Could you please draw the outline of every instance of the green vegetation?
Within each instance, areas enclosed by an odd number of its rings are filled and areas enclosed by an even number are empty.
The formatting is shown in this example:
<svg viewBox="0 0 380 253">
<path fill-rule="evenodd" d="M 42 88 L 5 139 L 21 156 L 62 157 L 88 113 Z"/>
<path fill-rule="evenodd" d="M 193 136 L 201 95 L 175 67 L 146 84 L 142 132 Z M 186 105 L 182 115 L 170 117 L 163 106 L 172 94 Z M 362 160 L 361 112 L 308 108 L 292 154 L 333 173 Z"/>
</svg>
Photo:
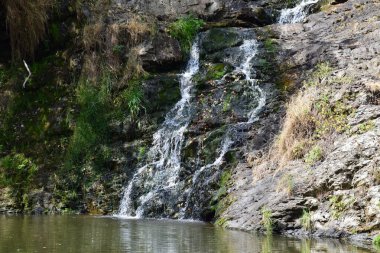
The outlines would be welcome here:
<svg viewBox="0 0 380 253">
<path fill-rule="evenodd" d="M 66 161 L 66 168 L 70 168 L 76 165 L 81 165 L 84 161 L 93 160 L 98 157 L 102 157 L 103 153 L 98 146 L 107 142 L 107 138 L 108 124 L 110 120 L 111 102 L 112 102 L 110 92 L 111 80 L 108 75 L 104 75 L 101 81 L 100 88 L 98 88 L 92 83 L 86 80 L 80 82 L 76 92 L 78 103 L 80 107 L 80 112 L 76 120 L 74 132 L 69 146 Z"/>
<path fill-rule="evenodd" d="M 334 101 L 331 96 L 331 89 L 330 85 L 333 80 L 329 76 L 333 71 L 329 64 L 325 63 L 316 66 L 315 71 L 311 74 L 309 79 L 304 83 L 306 87 L 291 99 L 287 107 L 287 113 L 284 124 L 276 145 L 279 152 L 278 157 L 280 160 L 281 166 L 290 160 L 302 158 L 310 165 L 323 158 L 325 151 L 322 147 L 326 147 L 325 143 L 335 133 L 341 133 L 349 130 L 348 117 L 352 112 L 352 108 L 348 106 L 344 98 L 338 101 Z"/>
<path fill-rule="evenodd" d="M 227 72 L 228 71 L 228 67 L 221 63 L 217 64 L 213 64 L 208 66 L 207 69 L 206 80 L 218 80 L 222 78 Z"/>
<path fill-rule="evenodd" d="M 169 31 L 170 35 L 179 40 L 181 47 L 186 54 L 190 51 L 191 45 L 195 37 L 198 32 L 204 25 L 205 24 L 203 20 L 199 19 L 196 18 L 190 15 L 189 16 L 183 17 L 172 23 L 169 27 Z"/>
<path fill-rule="evenodd" d="M 380 249 L 380 234 L 376 235 L 373 239 L 373 245 L 378 248 Z"/>
<path fill-rule="evenodd" d="M 124 52 L 125 48 L 125 46 L 123 45 L 115 45 L 114 47 L 113 45 L 112 51 L 117 54 L 120 55 Z"/>
<path fill-rule="evenodd" d="M 219 189 L 215 195 L 213 197 L 210 203 L 211 210 L 215 212 L 215 217 L 219 217 L 233 201 L 231 197 L 228 196 L 228 188 L 231 182 L 231 171 L 227 170 L 222 173 L 219 183 Z M 216 222 L 216 224 L 217 224 L 221 222 L 219 218 Z"/>
<path fill-rule="evenodd" d="M 269 38 L 264 41 L 264 47 L 267 53 L 272 54 L 272 55 L 277 53 L 278 51 L 278 46 L 276 42 L 275 41 L 275 40 Z"/>
<path fill-rule="evenodd" d="M 310 231 L 312 228 L 312 224 L 311 215 L 309 211 L 305 210 L 303 210 L 303 214 L 301 218 L 301 224 L 304 229 L 308 231 Z"/>
<path fill-rule="evenodd" d="M 264 206 L 261 210 L 262 216 L 262 223 L 265 229 L 267 234 L 272 234 L 273 229 L 273 225 L 272 214 L 271 210 L 265 207 Z"/>
<path fill-rule="evenodd" d="M 320 146 L 316 145 L 306 154 L 305 158 L 305 162 L 310 165 L 312 165 L 323 158 L 323 150 Z"/>
<path fill-rule="evenodd" d="M 133 79 L 135 80 L 130 81 L 128 87 L 123 91 L 121 93 L 117 99 L 116 100 L 116 104 L 122 108 L 127 110 L 131 116 L 131 117 L 135 119 L 140 112 L 145 108 L 143 105 L 143 99 L 144 95 L 141 84 L 141 80 L 137 79 Z"/>
<path fill-rule="evenodd" d="M 279 181 L 279 182 L 277 186 L 277 191 L 285 191 L 289 197 L 290 196 L 293 194 L 294 190 L 294 180 L 293 175 L 289 174 L 284 174 L 286 175 L 283 175 Z"/>
<path fill-rule="evenodd" d="M 227 95 L 223 101 L 223 104 L 222 111 L 225 112 L 229 111 L 231 109 L 231 105 L 232 97 L 231 95 Z"/>
<path fill-rule="evenodd" d="M 142 146 L 141 147 L 140 146 L 138 150 L 138 154 L 137 158 L 139 162 L 140 161 L 143 159 L 147 152 L 147 148 L 146 146 Z"/>
<path fill-rule="evenodd" d="M 375 128 L 375 124 L 374 121 L 368 121 L 364 123 L 363 123 L 358 126 L 358 130 L 355 132 L 358 134 L 362 134 L 374 129 Z"/>
<path fill-rule="evenodd" d="M 344 198 L 344 196 L 340 195 L 334 195 L 329 199 L 331 206 L 331 210 L 332 208 L 331 214 L 334 219 L 339 219 L 347 209 L 351 206 L 356 202 L 355 198 L 353 197 Z"/>
<path fill-rule="evenodd" d="M 18 205 L 20 206 L 23 202 L 24 194 L 26 194 L 30 188 L 33 181 L 35 175 L 38 170 L 37 165 L 32 162 L 29 158 L 27 158 L 22 154 L 12 154 L 4 157 L 0 159 L 0 187 L 7 187 L 11 188 L 12 193 L 15 198 Z"/>
<path fill-rule="evenodd" d="M 306 87 L 311 86 L 319 86 L 326 78 L 330 76 L 333 70 L 333 69 L 328 62 L 324 62 L 317 64 L 313 72 L 309 77 L 308 80 L 305 81 L 304 84 Z"/>
</svg>

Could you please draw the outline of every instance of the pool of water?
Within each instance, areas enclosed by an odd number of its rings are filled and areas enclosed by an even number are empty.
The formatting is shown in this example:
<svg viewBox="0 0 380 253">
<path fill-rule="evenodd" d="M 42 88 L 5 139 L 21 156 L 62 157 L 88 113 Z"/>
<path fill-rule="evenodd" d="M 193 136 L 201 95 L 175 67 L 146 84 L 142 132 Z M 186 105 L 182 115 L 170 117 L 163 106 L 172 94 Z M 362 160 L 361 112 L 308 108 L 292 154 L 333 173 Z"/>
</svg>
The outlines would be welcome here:
<svg viewBox="0 0 380 253">
<path fill-rule="evenodd" d="M 370 252 L 370 251 L 334 240 L 300 240 L 274 236 L 269 237 L 237 231 L 233 231 L 215 227 L 209 224 L 198 222 L 187 222 L 163 220 L 143 220 L 123 219 L 111 217 L 77 216 L 0 216 L 0 253 L 27 252 L 33 252 L 66 253 L 75 252 L 90 253 L 105 252 L 109 253 L 120 252 L 143 253 L 147 252 L 162 253 L 263 253 L 281 252 L 292 253 L 329 252 L 334 253 Z"/>
</svg>

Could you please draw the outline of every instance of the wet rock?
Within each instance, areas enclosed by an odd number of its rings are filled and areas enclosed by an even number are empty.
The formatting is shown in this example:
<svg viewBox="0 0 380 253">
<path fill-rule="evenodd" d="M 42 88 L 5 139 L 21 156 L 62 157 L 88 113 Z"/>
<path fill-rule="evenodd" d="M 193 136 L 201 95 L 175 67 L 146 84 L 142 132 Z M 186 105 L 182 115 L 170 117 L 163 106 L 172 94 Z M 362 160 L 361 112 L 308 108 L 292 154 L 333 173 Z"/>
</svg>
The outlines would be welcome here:
<svg viewBox="0 0 380 253">
<path fill-rule="evenodd" d="M 160 71 L 178 70 L 182 66 L 183 62 L 183 55 L 178 41 L 169 36 L 165 34 L 158 34 L 146 48 L 144 52 L 141 56 L 143 62 L 143 66 L 146 71 L 151 71 L 155 72 Z"/>
</svg>

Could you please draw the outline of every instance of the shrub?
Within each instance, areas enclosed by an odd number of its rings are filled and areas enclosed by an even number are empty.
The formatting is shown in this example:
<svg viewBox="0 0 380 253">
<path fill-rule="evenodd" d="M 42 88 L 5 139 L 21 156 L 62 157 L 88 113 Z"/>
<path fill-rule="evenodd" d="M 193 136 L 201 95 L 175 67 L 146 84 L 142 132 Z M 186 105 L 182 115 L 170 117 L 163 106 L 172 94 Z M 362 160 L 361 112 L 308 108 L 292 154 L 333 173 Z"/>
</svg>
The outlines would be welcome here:
<svg viewBox="0 0 380 253">
<path fill-rule="evenodd" d="M 95 151 L 99 144 L 101 144 L 105 142 L 107 138 L 108 124 L 111 116 L 110 112 L 112 112 L 111 104 L 112 102 L 110 94 L 110 78 L 108 75 L 104 75 L 101 81 L 101 86 L 99 89 L 92 83 L 87 80 L 81 81 L 76 91 L 77 99 L 80 109 L 79 115 L 77 117 L 73 135 L 68 148 L 66 168 L 81 164 L 84 160 L 90 160 L 96 156 Z"/>
<path fill-rule="evenodd" d="M 51 0 L 30 0 L 26 1 L 22 0 L 6 0 L 1 2 L 4 7 L 6 18 L 6 22 L 10 38 L 13 60 L 19 60 L 25 57 L 33 57 L 36 48 L 45 35 L 46 29 L 46 23 L 48 19 L 48 11 L 51 6 Z"/>
<path fill-rule="evenodd" d="M 263 224 L 265 229 L 267 233 L 268 234 L 272 234 L 273 228 L 272 211 L 265 207 L 263 207 L 261 211 L 262 215 L 262 224 Z"/>
<path fill-rule="evenodd" d="M 184 52 L 189 52 L 191 47 L 192 42 L 195 37 L 197 33 L 204 25 L 205 24 L 203 20 L 198 19 L 190 15 L 190 16 L 183 17 L 172 23 L 169 27 L 169 32 L 171 36 L 179 40 L 179 41 Z"/>
<path fill-rule="evenodd" d="M 22 203 L 23 196 L 30 188 L 32 182 L 35 175 L 38 170 L 38 166 L 29 159 L 22 154 L 13 154 L 3 157 L 0 161 L 0 186 L 5 187 L 10 187 L 15 197 L 18 204 Z"/>
</svg>

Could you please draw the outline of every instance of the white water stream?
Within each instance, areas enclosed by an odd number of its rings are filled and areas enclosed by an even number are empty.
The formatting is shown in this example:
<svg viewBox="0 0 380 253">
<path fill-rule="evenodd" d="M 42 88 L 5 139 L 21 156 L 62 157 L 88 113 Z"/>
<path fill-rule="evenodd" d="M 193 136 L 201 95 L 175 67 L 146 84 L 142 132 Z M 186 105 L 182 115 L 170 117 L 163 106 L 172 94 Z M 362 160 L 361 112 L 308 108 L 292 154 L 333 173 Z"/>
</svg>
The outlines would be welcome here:
<svg viewBox="0 0 380 253">
<path fill-rule="evenodd" d="M 138 171 L 133 177 L 126 189 L 123 196 L 119 210 L 119 215 L 131 216 L 135 215 L 138 217 L 142 216 L 142 212 L 143 204 L 149 200 L 157 191 L 163 188 L 169 188 L 175 186 L 176 181 L 180 167 L 181 150 L 183 145 L 184 135 L 185 131 L 190 123 L 192 106 L 191 101 L 191 96 L 193 85 L 192 78 L 199 70 L 199 52 L 198 43 L 196 42 L 192 45 L 190 58 L 186 70 L 181 76 L 180 81 L 181 99 L 170 111 L 166 116 L 165 120 L 160 129 L 153 135 L 153 144 L 148 153 L 148 159 L 149 163 L 138 169 Z M 140 197 L 140 205 L 134 214 L 134 209 L 132 206 L 132 192 L 134 185 L 143 173 L 151 173 L 150 191 L 145 195 Z"/>
<path fill-rule="evenodd" d="M 282 10 L 281 13 L 278 23 L 282 24 L 291 23 L 298 23 L 304 21 L 308 13 L 309 8 L 314 4 L 318 2 L 320 0 L 303 0 L 293 8 L 285 9 Z"/>
</svg>

